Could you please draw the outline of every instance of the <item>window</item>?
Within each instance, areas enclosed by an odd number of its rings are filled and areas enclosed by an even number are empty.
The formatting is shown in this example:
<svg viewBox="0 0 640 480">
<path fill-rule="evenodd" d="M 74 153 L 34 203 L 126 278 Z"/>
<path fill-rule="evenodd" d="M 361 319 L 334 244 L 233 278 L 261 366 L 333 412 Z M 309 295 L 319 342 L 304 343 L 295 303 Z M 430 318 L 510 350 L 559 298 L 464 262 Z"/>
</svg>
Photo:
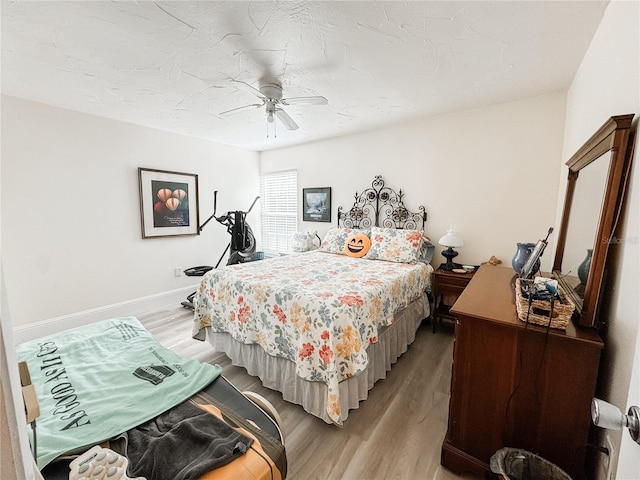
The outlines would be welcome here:
<svg viewBox="0 0 640 480">
<path fill-rule="evenodd" d="M 267 254 L 291 253 L 293 238 L 297 228 L 297 170 L 292 170 L 262 174 L 260 178 L 261 213 L 261 227 L 262 249 Z"/>
</svg>

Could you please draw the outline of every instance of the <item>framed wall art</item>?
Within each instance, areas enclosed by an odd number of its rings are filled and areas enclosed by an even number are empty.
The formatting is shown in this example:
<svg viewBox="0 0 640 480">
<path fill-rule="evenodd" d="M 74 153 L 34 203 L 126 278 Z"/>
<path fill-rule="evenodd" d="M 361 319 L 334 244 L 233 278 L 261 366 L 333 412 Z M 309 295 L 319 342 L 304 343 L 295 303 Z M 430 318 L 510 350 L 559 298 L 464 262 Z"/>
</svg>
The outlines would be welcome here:
<svg viewBox="0 0 640 480">
<path fill-rule="evenodd" d="M 194 174 L 142 168 L 138 168 L 140 200 L 142 239 L 150 238 L 183 235 L 199 235 L 198 177 Z"/>
<path fill-rule="evenodd" d="M 327 222 L 331 222 L 331 187 L 325 187 L 321 188 L 303 188 L 303 221 Z"/>
</svg>

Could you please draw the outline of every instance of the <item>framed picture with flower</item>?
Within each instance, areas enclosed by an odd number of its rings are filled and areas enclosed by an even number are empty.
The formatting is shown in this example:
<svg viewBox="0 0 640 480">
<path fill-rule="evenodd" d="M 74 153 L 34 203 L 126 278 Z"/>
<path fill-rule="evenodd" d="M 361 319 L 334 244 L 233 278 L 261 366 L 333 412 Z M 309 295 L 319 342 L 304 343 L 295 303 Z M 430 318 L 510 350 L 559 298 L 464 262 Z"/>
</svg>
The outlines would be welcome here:
<svg viewBox="0 0 640 480">
<path fill-rule="evenodd" d="M 142 235 L 142 239 L 161 237 L 185 235 L 199 235 L 198 176 L 194 174 L 143 168 L 138 168 L 140 203 Z"/>
</svg>

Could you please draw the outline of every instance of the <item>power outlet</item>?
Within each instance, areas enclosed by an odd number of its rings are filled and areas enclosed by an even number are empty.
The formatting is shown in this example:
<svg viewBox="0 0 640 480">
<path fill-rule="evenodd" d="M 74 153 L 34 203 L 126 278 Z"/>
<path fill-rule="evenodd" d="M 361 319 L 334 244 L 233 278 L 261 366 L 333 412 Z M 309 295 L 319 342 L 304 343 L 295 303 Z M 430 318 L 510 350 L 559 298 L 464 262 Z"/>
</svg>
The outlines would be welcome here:
<svg viewBox="0 0 640 480">
<path fill-rule="evenodd" d="M 175 277 L 181 277 L 183 273 L 183 271 L 182 267 L 174 267 L 174 273 Z"/>
</svg>

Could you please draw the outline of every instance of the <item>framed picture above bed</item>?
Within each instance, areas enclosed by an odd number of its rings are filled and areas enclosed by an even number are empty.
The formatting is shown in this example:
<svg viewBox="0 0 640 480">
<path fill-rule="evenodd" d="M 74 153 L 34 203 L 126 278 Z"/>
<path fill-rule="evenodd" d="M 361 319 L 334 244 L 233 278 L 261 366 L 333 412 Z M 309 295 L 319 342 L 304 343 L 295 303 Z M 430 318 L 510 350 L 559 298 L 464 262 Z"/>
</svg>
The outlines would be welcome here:
<svg viewBox="0 0 640 480">
<path fill-rule="evenodd" d="M 138 169 L 141 217 L 142 239 L 160 237 L 199 234 L 198 176 L 194 174 L 142 168 Z"/>
<path fill-rule="evenodd" d="M 303 188 L 303 221 L 327 222 L 331 222 L 331 187 L 325 187 L 321 188 Z"/>
</svg>

